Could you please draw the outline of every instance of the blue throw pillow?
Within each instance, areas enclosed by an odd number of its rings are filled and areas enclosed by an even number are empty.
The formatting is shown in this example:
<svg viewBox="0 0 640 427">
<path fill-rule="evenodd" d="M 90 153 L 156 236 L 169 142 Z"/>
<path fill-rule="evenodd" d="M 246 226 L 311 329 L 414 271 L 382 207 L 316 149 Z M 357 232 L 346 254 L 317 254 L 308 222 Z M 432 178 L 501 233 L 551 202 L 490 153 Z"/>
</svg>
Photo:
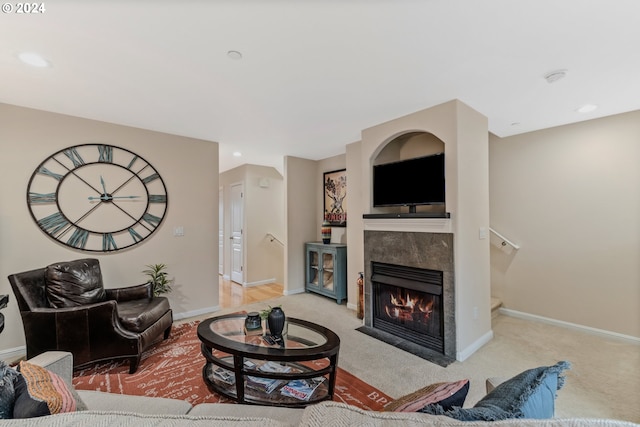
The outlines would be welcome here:
<svg viewBox="0 0 640 427">
<path fill-rule="evenodd" d="M 477 403 L 473 408 L 453 408 L 447 411 L 439 405 L 431 405 L 424 408 L 421 412 L 437 415 L 443 415 L 464 421 L 491 421 L 514 418 L 527 418 L 544 419 L 553 417 L 555 410 L 555 400 L 558 390 L 564 386 L 564 377 L 560 374 L 571 367 L 569 362 L 563 361 L 552 366 L 535 368 L 523 372 L 498 386 Z"/>
<path fill-rule="evenodd" d="M 0 360 L 0 419 L 9 419 L 13 418 L 13 411 L 15 399 L 15 393 L 14 384 L 15 378 L 19 375 L 17 371 L 7 365 L 4 361 Z"/>
</svg>

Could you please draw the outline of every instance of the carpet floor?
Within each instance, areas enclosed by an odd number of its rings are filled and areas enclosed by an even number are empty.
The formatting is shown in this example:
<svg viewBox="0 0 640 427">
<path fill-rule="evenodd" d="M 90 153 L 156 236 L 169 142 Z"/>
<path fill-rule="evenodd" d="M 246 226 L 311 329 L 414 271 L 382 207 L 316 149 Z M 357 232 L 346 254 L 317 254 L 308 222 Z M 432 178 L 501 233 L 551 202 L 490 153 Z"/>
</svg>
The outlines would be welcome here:
<svg viewBox="0 0 640 427">
<path fill-rule="evenodd" d="M 270 305 L 281 305 L 287 315 L 321 324 L 335 332 L 341 339 L 339 366 L 389 396 L 397 398 L 432 383 L 470 379 L 470 388 L 464 407 L 472 406 L 485 395 L 485 380 L 490 377 L 509 378 L 525 370 L 540 366 L 548 366 L 562 360 L 570 361 L 573 367 L 567 373 L 566 385 L 559 392 L 556 404 L 556 417 L 612 418 L 640 423 L 640 344 L 560 326 L 503 315 L 492 320 L 493 339 L 463 362 L 457 361 L 444 368 L 357 331 L 363 322 L 345 304 L 339 305 L 333 300 L 314 294 L 301 293 L 243 306 L 245 311 L 258 311 Z M 235 311 L 239 308 L 229 308 L 201 317 L 204 318 Z"/>
<path fill-rule="evenodd" d="M 173 398 L 187 401 L 193 405 L 204 403 L 231 403 L 229 399 L 210 391 L 202 379 L 202 370 L 205 360 L 201 353 L 200 344 L 196 331 L 198 320 L 174 325 L 169 339 L 159 343 L 144 353 L 139 369 L 133 374 L 129 374 L 128 362 L 116 361 L 94 364 L 74 372 L 73 385 L 80 390 L 93 390 L 130 395 Z M 344 402 L 365 409 L 377 410 L 382 408 L 383 404 L 390 399 L 386 394 L 364 382 L 343 369 L 338 367 L 333 401 Z"/>
</svg>

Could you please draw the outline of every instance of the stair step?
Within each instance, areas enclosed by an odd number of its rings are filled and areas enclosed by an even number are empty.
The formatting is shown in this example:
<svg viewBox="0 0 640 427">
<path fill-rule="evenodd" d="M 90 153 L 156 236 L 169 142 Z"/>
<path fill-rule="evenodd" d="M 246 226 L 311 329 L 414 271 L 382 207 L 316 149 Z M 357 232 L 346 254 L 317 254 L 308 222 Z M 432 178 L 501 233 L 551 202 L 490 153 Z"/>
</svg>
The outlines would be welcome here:
<svg viewBox="0 0 640 427">
<path fill-rule="evenodd" d="M 498 316 L 499 314 L 499 308 L 502 307 L 502 302 L 501 300 L 497 298 L 491 297 L 491 308 L 492 318 Z"/>
</svg>

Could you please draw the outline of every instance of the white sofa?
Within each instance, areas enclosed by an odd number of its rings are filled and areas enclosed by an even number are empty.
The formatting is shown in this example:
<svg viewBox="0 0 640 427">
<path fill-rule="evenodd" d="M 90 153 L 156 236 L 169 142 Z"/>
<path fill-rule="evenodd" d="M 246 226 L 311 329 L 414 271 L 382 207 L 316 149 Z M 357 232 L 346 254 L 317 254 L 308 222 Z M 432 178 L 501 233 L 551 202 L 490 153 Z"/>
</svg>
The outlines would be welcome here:
<svg viewBox="0 0 640 427">
<path fill-rule="evenodd" d="M 0 420 L 0 426 L 83 426 L 87 425 L 116 426 L 134 425 L 138 427 L 154 426 L 210 426 L 215 422 L 216 426 L 334 426 L 462 426 L 466 427 L 487 426 L 510 426 L 571 427 L 594 426 L 628 427 L 640 425 L 616 420 L 580 419 L 552 419 L 542 420 L 514 419 L 490 422 L 464 422 L 447 417 L 416 413 L 380 412 L 368 411 L 336 402 L 324 402 L 302 409 L 234 404 L 218 404 L 206 403 L 193 406 L 182 400 L 114 394 L 92 391 L 77 390 L 88 410 L 27 419 Z M 46 368 L 71 383 L 73 369 L 72 354 L 63 352 L 48 352 L 32 358 L 30 362 Z"/>
</svg>

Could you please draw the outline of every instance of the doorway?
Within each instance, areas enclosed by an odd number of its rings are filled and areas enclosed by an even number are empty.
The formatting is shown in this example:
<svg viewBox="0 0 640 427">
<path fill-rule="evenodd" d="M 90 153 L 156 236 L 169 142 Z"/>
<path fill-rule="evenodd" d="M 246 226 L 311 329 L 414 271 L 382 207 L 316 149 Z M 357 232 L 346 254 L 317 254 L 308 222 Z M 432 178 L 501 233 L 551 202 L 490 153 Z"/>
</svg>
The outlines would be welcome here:
<svg viewBox="0 0 640 427">
<path fill-rule="evenodd" d="M 230 225 L 231 255 L 230 259 L 231 277 L 232 281 L 242 284 L 244 283 L 243 265 L 244 255 L 243 220 L 244 216 L 244 196 L 243 183 L 237 183 L 230 186 Z"/>
</svg>

